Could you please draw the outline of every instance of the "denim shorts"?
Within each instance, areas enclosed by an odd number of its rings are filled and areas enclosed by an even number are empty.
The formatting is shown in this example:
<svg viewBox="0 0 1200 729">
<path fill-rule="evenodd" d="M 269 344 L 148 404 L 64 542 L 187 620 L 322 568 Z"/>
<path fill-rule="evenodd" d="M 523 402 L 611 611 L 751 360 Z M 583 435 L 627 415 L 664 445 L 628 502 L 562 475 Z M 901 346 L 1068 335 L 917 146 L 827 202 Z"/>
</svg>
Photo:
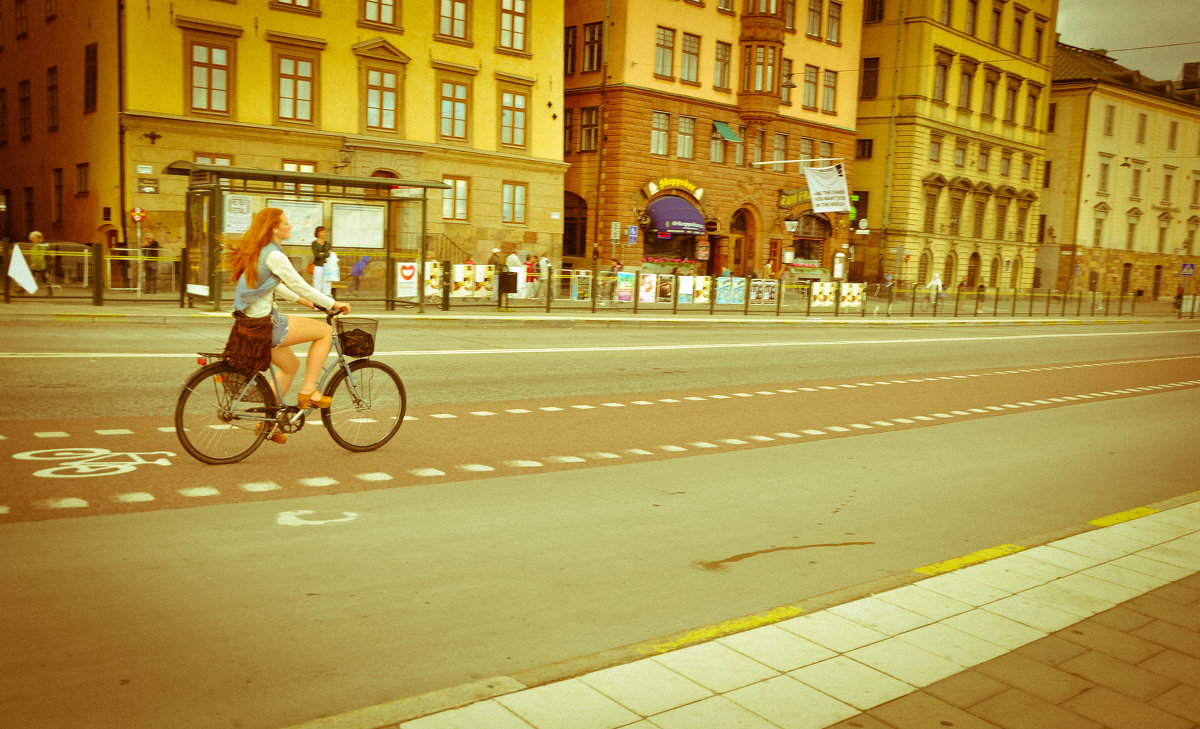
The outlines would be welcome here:
<svg viewBox="0 0 1200 729">
<path fill-rule="evenodd" d="M 272 308 L 272 315 L 273 328 L 272 337 L 272 347 L 277 347 L 281 345 L 286 335 L 288 327 L 288 319 L 276 308 Z"/>
</svg>

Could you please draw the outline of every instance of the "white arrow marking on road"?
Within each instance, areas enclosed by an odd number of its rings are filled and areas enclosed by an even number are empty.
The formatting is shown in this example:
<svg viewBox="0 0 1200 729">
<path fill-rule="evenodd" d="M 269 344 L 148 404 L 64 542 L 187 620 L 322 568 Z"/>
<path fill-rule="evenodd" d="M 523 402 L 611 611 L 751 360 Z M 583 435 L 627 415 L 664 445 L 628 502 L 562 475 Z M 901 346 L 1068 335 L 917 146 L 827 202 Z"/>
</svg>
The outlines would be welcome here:
<svg viewBox="0 0 1200 729">
<path fill-rule="evenodd" d="M 358 514 L 353 512 L 342 512 L 343 517 L 323 520 L 313 520 L 302 518 L 308 515 L 315 514 L 317 512 L 310 510 L 285 511 L 278 514 L 277 521 L 278 525 L 292 526 L 315 525 L 352 521 L 358 517 Z"/>
</svg>

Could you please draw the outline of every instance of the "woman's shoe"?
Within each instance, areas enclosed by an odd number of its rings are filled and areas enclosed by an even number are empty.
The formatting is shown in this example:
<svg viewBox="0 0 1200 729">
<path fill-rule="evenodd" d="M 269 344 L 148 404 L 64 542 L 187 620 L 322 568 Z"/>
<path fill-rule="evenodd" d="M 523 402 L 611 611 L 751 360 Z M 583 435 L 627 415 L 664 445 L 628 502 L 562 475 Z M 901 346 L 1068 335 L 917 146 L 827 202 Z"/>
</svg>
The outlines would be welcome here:
<svg viewBox="0 0 1200 729">
<path fill-rule="evenodd" d="M 260 422 L 256 427 L 256 432 L 262 432 L 266 430 L 268 434 L 266 438 L 275 443 L 282 444 L 287 442 L 288 436 L 276 429 L 276 423 Z"/>
<path fill-rule="evenodd" d="M 315 391 L 308 393 L 298 393 L 298 407 L 302 410 L 310 407 L 317 408 L 326 409 L 330 407 L 332 403 L 332 398 Z"/>
</svg>

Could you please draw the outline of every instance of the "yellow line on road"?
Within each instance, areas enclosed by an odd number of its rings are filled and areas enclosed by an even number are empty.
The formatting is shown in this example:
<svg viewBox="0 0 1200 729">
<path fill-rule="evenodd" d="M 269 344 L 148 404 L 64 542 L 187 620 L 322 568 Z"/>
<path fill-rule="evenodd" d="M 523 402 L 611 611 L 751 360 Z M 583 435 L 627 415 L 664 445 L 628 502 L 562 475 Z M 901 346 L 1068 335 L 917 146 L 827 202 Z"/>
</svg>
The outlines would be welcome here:
<svg viewBox="0 0 1200 729">
<path fill-rule="evenodd" d="M 1102 527 L 1109 526 L 1144 517 L 1158 512 L 1159 510 L 1146 507 L 1137 508 L 1102 517 L 1089 521 L 1089 524 Z"/>
<path fill-rule="evenodd" d="M 915 572 L 931 576 L 946 573 L 972 565 L 988 561 L 1024 550 L 1022 546 L 1011 544 L 1006 544 L 995 547 L 985 549 L 946 561 L 928 565 L 914 569 Z"/>
<path fill-rule="evenodd" d="M 792 606 L 783 606 L 769 611 L 731 620 L 686 632 L 675 638 L 666 641 L 638 647 L 637 651 L 643 655 L 654 655 L 705 642 L 754 628 L 775 623 L 798 616 L 803 612 L 800 608 Z"/>
</svg>

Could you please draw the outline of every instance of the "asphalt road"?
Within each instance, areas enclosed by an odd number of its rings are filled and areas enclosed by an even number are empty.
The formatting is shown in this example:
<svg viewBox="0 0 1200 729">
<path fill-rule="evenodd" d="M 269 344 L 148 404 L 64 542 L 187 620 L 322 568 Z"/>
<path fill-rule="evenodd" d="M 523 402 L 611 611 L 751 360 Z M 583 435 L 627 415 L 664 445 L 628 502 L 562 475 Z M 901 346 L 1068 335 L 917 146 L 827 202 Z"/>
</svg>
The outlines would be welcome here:
<svg viewBox="0 0 1200 729">
<path fill-rule="evenodd" d="M 268 443 L 243 464 L 212 468 L 187 459 L 165 427 L 198 333 L 194 328 L 59 325 L 20 332 L 0 356 L 8 408 L 0 416 L 5 485 L 0 491 L 0 645 L 0 727 L 276 727 L 494 676 L 547 677 L 602 651 L 634 652 L 669 635 L 775 607 L 999 544 L 1029 542 L 1100 516 L 1195 490 L 1194 454 L 1200 442 L 1200 334 L 1195 326 L 1160 324 L 1076 327 L 725 329 L 689 328 L 400 330 L 384 335 L 381 358 L 402 372 L 412 398 L 409 420 L 394 443 L 374 454 L 345 454 L 312 423 L 283 447 Z M 89 478 L 34 475 L 65 461 L 14 459 L 13 455 L 89 447 L 146 456 L 126 474 Z"/>
</svg>

